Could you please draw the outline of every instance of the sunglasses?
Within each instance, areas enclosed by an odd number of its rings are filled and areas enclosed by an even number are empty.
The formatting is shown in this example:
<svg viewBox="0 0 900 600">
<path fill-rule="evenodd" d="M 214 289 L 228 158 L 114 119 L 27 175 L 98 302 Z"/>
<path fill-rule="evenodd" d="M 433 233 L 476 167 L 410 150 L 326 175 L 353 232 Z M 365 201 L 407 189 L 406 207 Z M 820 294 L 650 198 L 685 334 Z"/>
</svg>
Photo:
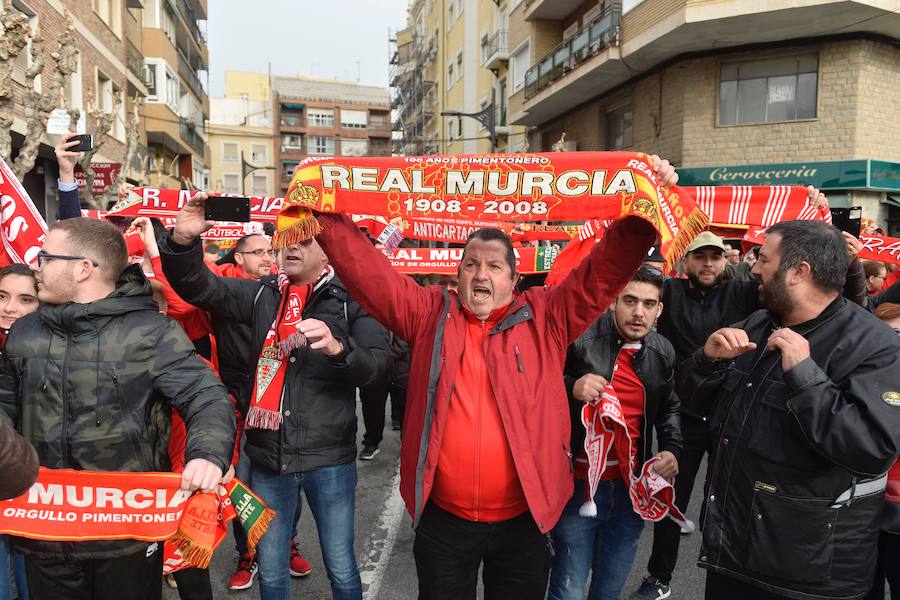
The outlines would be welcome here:
<svg viewBox="0 0 900 600">
<path fill-rule="evenodd" d="M 42 251 L 37 253 L 36 261 L 38 267 L 42 267 L 45 262 L 52 260 L 62 260 L 66 261 L 87 260 L 95 267 L 99 267 L 99 263 L 87 257 L 83 256 L 61 255 L 50 254 Z"/>
</svg>

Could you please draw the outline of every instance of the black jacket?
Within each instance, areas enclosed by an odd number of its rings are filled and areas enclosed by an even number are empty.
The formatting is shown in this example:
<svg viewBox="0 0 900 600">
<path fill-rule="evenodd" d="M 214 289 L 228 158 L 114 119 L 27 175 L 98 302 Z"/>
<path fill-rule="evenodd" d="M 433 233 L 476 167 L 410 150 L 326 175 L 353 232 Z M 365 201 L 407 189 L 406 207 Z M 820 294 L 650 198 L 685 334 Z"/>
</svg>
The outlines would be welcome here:
<svg viewBox="0 0 900 600">
<path fill-rule="evenodd" d="M 374 380 L 388 364 L 388 341 L 384 329 L 353 300 L 337 277 L 316 288 L 302 310 L 303 318 L 316 318 L 326 323 L 334 336 L 342 341 L 346 352 L 333 359 L 307 347 L 295 350 L 290 357 L 285 384 L 282 425 L 279 430 L 247 429 L 245 451 L 254 464 L 284 474 L 343 464 L 356 459 L 356 388 Z M 188 247 L 177 245 L 168 234 L 159 245 L 164 272 L 176 292 L 186 301 L 215 315 L 251 325 L 251 343 L 247 356 L 253 357 L 251 371 L 255 371 L 256 361 L 279 306 L 281 295 L 274 276 L 256 280 L 217 277 L 203 266 L 200 242 Z"/>
<path fill-rule="evenodd" d="M 638 453 L 637 470 L 652 456 L 651 425 L 656 429 L 658 451 L 670 451 L 678 458 L 682 445 L 682 440 L 679 411 L 680 402 L 674 391 L 674 374 L 675 356 L 671 344 L 659 334 L 651 331 L 643 340 L 642 348 L 635 354 L 633 361 L 634 369 L 644 386 L 645 394 L 645 405 L 640 427 L 641 437 Z M 585 430 L 581 422 L 581 409 L 584 404 L 573 397 L 573 387 L 576 380 L 586 374 L 591 373 L 602 376 L 608 381 L 612 380 L 613 369 L 624 341 L 614 324 L 612 314 L 608 312 L 590 326 L 568 349 L 564 377 L 569 400 L 572 429 L 571 447 L 574 453 L 584 445 Z"/>
<path fill-rule="evenodd" d="M 41 467 L 86 470 L 139 472 L 171 470 L 168 453 L 172 405 L 180 412 L 187 426 L 186 462 L 196 458 L 211 460 L 225 471 L 230 464 L 235 437 L 234 409 L 223 387 L 212 371 L 197 355 L 178 323 L 159 313 L 146 278 L 137 266 L 128 267 L 123 273 L 113 294 L 89 304 L 42 305 L 37 311 L 15 321 L 6 344 L 7 358 L 0 383 L 0 408 L 37 451 Z M 48 558 L 105 559 L 139 552 L 149 544 L 136 541 L 50 542 L 17 538 L 15 546 L 23 552 Z"/>
<path fill-rule="evenodd" d="M 742 320 L 763 307 L 759 295 L 757 280 L 727 280 L 702 294 L 695 288 L 691 287 L 689 280 L 672 278 L 664 282 L 662 301 L 665 308 L 659 319 L 658 332 L 671 342 L 675 352 L 676 362 L 676 380 L 681 378 L 681 366 L 698 348 L 702 348 L 709 336 L 717 330 Z M 843 294 L 853 302 L 865 306 L 865 282 L 860 261 L 856 260 L 849 266 Z M 694 418 L 703 418 L 693 412 L 686 402 L 682 402 L 682 414 Z"/>
<path fill-rule="evenodd" d="M 707 361 L 701 348 L 689 361 L 678 391 L 682 400 L 701 413 L 713 411 L 712 427 L 715 437 L 715 449 L 708 473 L 700 566 L 789 598 L 862 598 L 873 580 L 881 516 L 884 506 L 884 474 L 900 450 L 900 341 L 891 330 L 859 306 L 838 297 L 817 319 L 790 328 L 808 339 L 812 356 L 784 374 L 781 367 L 781 352 L 766 350 L 767 339 L 778 324 L 768 311 L 758 311 L 739 324 L 759 347 L 731 361 Z"/>
</svg>

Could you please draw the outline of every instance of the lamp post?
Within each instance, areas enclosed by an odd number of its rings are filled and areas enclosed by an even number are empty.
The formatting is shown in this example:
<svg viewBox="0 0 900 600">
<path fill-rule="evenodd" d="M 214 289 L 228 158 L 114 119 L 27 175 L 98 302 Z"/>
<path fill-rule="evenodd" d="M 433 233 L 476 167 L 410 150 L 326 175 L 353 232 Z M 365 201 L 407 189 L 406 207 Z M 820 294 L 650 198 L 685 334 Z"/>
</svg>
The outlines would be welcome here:
<svg viewBox="0 0 900 600">
<path fill-rule="evenodd" d="M 241 191 L 242 195 L 246 195 L 245 188 L 245 181 L 247 176 L 251 173 L 257 170 L 276 170 L 276 166 L 254 166 L 247 162 L 244 158 L 243 150 L 241 150 L 242 177 L 241 178 Z"/>
<path fill-rule="evenodd" d="M 475 113 L 463 113 L 459 111 L 441 111 L 440 116 L 454 116 L 458 118 L 465 117 L 473 118 L 482 124 L 488 130 L 491 147 L 490 152 L 495 154 L 496 148 L 496 119 L 495 102 L 496 90 L 492 89 L 491 100 L 490 104 L 480 111 Z"/>
</svg>

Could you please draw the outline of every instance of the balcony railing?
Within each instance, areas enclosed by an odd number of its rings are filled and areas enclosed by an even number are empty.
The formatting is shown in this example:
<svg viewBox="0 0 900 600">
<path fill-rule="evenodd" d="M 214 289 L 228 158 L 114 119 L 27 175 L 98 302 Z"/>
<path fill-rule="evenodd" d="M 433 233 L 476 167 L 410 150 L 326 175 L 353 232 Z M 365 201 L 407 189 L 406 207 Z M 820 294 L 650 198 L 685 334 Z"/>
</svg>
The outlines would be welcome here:
<svg viewBox="0 0 900 600">
<path fill-rule="evenodd" d="M 179 7 L 191 33 L 196 43 L 201 47 L 205 47 L 207 43 L 206 40 L 198 26 L 196 17 L 194 12 L 185 0 L 179 0 Z"/>
<path fill-rule="evenodd" d="M 180 136 L 196 153 L 202 156 L 205 155 L 206 144 L 202 137 L 195 131 L 195 128 L 191 122 L 184 120 L 182 120 L 180 124 Z"/>
<path fill-rule="evenodd" d="M 486 68 L 492 68 L 498 66 L 498 63 L 504 63 L 508 62 L 509 57 L 507 41 L 507 30 L 498 30 L 488 39 L 487 53 L 483 65 Z"/>
<path fill-rule="evenodd" d="M 606 9 L 593 21 L 580 29 L 570 38 L 557 46 L 525 72 L 525 99 L 528 100 L 581 64 L 610 46 L 618 44 L 620 32 L 620 7 L 612 6 Z"/>
<path fill-rule="evenodd" d="M 280 125 L 283 127 L 305 127 L 306 125 L 304 117 L 301 115 L 295 115 L 282 113 L 280 120 Z"/>
<path fill-rule="evenodd" d="M 374 135 L 389 135 L 391 128 L 390 123 L 369 123 L 368 128 L 369 134 Z"/>
<path fill-rule="evenodd" d="M 202 99 L 205 94 L 202 84 L 196 73 L 191 67 L 187 59 L 179 52 L 178 55 L 178 72 L 198 98 Z"/>
<path fill-rule="evenodd" d="M 127 61 L 126 68 L 139 80 L 143 80 L 142 73 L 144 63 L 142 54 L 129 42 L 127 45 Z"/>
</svg>

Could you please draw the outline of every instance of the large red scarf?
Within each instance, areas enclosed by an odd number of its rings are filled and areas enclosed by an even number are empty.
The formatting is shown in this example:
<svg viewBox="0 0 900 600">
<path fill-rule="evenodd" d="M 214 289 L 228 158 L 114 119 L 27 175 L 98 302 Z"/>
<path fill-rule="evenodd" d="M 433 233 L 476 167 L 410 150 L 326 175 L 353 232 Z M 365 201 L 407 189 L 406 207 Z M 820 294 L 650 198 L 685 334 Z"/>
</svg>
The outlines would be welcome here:
<svg viewBox="0 0 900 600">
<path fill-rule="evenodd" d="M 355 158 L 308 158 L 298 166 L 277 221 L 273 245 L 279 248 L 314 235 L 319 229 L 314 217 L 315 212 L 340 212 L 406 219 L 413 218 L 479 219 L 494 222 L 572 221 L 594 218 L 613 219 L 634 216 L 647 220 L 659 231 L 661 251 L 668 262 L 676 260 L 697 233 L 707 226 L 707 220 L 687 193 L 672 191 L 664 192 L 657 183 L 647 155 L 623 152 L 566 152 L 541 154 L 485 155 Z"/>
<path fill-rule="evenodd" d="M 859 254 L 859 258 L 863 260 L 872 260 L 892 264 L 900 264 L 900 238 L 862 234 L 858 237 L 863 245 L 862 249 Z M 755 246 L 762 245 L 765 241 L 765 232 L 767 228 L 762 226 L 752 226 L 747 229 L 742 238 L 742 248 L 745 252 Z"/>
<path fill-rule="evenodd" d="M 585 403 L 581 412 L 581 420 L 586 432 L 584 444 L 588 465 L 585 486 L 585 501 L 578 513 L 586 517 L 597 516 L 597 507 L 593 500 L 600 480 L 610 458 L 616 459 L 622 479 L 629 485 L 629 493 L 634 511 L 645 520 L 656 522 L 668 516 L 682 527 L 692 529 L 691 525 L 675 505 L 674 489 L 670 483 L 654 471 L 653 465 L 661 459 L 654 456 L 642 466 L 640 476 L 634 476 L 637 449 L 629 434 L 622 408 L 611 383 L 605 389 L 596 403 Z"/>
<path fill-rule="evenodd" d="M 279 272 L 278 285 L 281 297 L 278 309 L 265 340 L 258 360 L 252 398 L 245 422 L 247 428 L 278 430 L 283 420 L 284 382 L 288 366 L 288 358 L 294 350 L 307 344 L 305 338 L 295 327 L 302 319 L 302 312 L 314 290 L 328 281 L 333 277 L 333 270 L 327 265 L 314 285 L 293 285 L 283 271 Z"/>
<path fill-rule="evenodd" d="M 9 168 L 5 161 L 0 157 L 0 219 L 0 267 L 13 263 L 31 264 L 35 260 L 47 234 L 47 225 L 34 205 L 27 192 Z"/>
</svg>

